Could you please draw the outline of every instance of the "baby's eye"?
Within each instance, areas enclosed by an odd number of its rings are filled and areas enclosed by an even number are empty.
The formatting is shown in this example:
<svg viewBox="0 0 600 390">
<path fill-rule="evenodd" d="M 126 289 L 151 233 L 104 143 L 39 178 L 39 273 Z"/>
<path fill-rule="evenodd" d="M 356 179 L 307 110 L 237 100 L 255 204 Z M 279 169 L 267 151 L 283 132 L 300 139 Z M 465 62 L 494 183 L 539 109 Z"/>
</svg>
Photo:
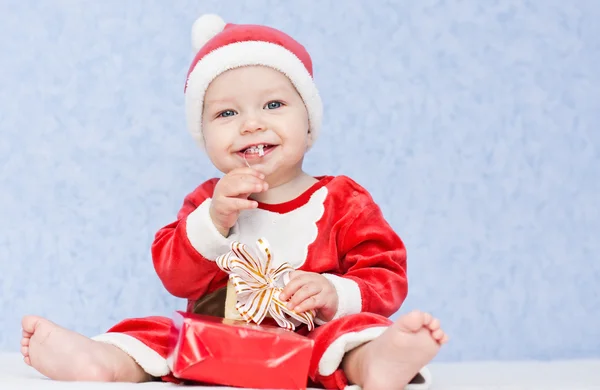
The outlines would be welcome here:
<svg viewBox="0 0 600 390">
<path fill-rule="evenodd" d="M 232 110 L 226 110 L 219 113 L 218 117 L 229 117 L 235 115 L 235 112 Z"/>
<path fill-rule="evenodd" d="M 271 109 L 275 109 L 280 108 L 283 104 L 281 102 L 277 101 L 273 101 L 268 103 L 267 102 L 266 108 Z"/>
</svg>

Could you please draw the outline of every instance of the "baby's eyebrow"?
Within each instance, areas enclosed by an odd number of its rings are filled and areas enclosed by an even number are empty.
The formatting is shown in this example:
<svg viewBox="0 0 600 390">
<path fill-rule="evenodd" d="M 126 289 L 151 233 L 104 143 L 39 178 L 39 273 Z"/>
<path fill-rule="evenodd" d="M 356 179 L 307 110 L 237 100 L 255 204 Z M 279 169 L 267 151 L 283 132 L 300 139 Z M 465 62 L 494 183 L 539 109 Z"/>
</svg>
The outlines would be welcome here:
<svg viewBox="0 0 600 390">
<path fill-rule="evenodd" d="M 223 99 L 218 99 L 206 100 L 204 104 L 205 107 L 209 107 L 213 105 L 222 104 L 229 104 L 233 102 L 234 100 L 232 99 L 227 98 Z"/>
<path fill-rule="evenodd" d="M 290 91 L 290 89 L 285 86 L 278 86 L 276 87 L 270 88 L 263 91 L 264 96 L 265 95 L 269 95 L 277 93 L 285 93 Z"/>
</svg>

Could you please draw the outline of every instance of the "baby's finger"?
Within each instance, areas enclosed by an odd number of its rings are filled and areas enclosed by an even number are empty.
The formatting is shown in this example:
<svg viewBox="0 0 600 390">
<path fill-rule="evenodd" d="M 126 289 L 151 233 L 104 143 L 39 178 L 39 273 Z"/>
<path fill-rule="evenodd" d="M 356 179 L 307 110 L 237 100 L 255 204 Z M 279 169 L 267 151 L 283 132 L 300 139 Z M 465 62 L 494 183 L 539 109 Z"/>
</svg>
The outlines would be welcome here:
<svg viewBox="0 0 600 390">
<path fill-rule="evenodd" d="M 221 201 L 217 210 L 220 214 L 226 215 L 231 214 L 238 211 L 248 209 L 253 209 L 258 207 L 258 202 L 252 200 L 237 198 L 226 198 Z"/>
<path fill-rule="evenodd" d="M 299 270 L 294 270 L 296 271 L 293 271 L 289 274 L 290 280 L 300 277 L 300 276 L 308 274 L 308 272 Z"/>
<path fill-rule="evenodd" d="M 253 168 L 245 167 L 240 167 L 242 168 L 237 168 L 229 172 L 228 175 L 250 175 L 260 179 L 264 179 L 265 175 L 261 172 Z"/>
<path fill-rule="evenodd" d="M 299 271 L 292 273 L 291 278 L 287 285 L 284 288 L 280 295 L 281 300 L 285 301 L 289 299 L 304 285 L 310 282 L 310 278 L 308 273 L 297 273 Z"/>
<path fill-rule="evenodd" d="M 233 197 L 242 195 L 247 194 L 255 193 L 264 191 L 267 187 L 264 181 L 253 176 L 246 175 L 244 176 L 234 176 L 230 178 L 223 184 L 222 189 L 222 195 L 229 197 Z"/>
<path fill-rule="evenodd" d="M 248 181 L 249 182 L 262 184 L 266 181 L 262 178 L 257 176 L 250 173 L 235 173 L 237 174 L 232 174 L 227 176 L 227 181 L 230 182 Z"/>
<path fill-rule="evenodd" d="M 309 297 L 296 306 L 293 310 L 297 313 L 303 313 L 310 310 L 317 310 L 323 306 L 322 300 L 321 299 L 321 295 L 317 294 Z"/>
<path fill-rule="evenodd" d="M 305 284 L 293 294 L 287 305 L 288 309 L 293 310 L 296 306 L 305 301 L 309 298 L 320 293 L 322 289 L 320 286 L 315 283 L 309 283 Z"/>
</svg>

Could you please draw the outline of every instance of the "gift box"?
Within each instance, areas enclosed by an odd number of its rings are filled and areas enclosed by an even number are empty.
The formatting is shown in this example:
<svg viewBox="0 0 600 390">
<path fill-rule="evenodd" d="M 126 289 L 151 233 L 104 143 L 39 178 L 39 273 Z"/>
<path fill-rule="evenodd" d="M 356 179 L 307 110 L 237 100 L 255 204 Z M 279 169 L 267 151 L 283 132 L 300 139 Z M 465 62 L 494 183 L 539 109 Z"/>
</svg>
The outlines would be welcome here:
<svg viewBox="0 0 600 390">
<path fill-rule="evenodd" d="M 288 330 L 276 326 L 251 324 L 246 322 L 200 315 L 178 311 L 174 315 L 171 333 L 171 342 L 168 362 L 173 375 L 181 380 L 209 384 L 260 389 L 306 389 L 308 378 L 308 372 L 313 346 L 312 340 Z"/>
</svg>

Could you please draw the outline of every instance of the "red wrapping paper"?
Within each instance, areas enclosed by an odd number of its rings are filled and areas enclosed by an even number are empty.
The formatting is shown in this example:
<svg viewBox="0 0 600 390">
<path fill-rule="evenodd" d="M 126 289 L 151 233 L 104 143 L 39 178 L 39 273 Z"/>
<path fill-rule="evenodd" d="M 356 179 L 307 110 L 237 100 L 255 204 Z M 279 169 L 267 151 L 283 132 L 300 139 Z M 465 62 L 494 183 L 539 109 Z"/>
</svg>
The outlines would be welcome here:
<svg viewBox="0 0 600 390">
<path fill-rule="evenodd" d="M 171 336 L 170 350 L 168 358 L 169 365 L 173 375 L 182 380 L 219 385 L 260 389 L 307 389 L 308 372 L 313 346 L 312 340 L 284 329 L 273 326 L 248 324 L 244 322 L 193 314 L 179 311 L 174 314 Z"/>
</svg>

